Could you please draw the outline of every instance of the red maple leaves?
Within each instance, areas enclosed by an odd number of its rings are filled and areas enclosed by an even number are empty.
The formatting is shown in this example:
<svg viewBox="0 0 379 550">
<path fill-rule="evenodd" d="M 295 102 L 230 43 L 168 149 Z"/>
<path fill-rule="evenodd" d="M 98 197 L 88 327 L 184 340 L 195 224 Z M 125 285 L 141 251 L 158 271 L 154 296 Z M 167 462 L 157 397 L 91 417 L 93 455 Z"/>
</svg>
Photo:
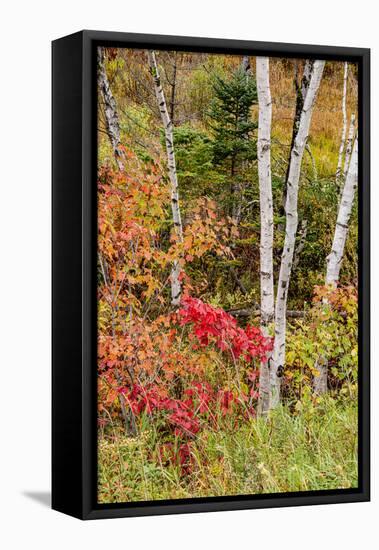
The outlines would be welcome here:
<svg viewBox="0 0 379 550">
<path fill-rule="evenodd" d="M 187 296 L 182 299 L 182 307 L 178 313 L 181 326 L 192 323 L 194 334 L 197 338 L 201 346 L 207 346 L 213 342 L 222 351 L 229 351 L 234 359 L 244 359 L 249 362 L 254 358 L 261 360 L 265 360 L 268 352 L 272 350 L 272 339 L 264 337 L 259 328 L 248 325 L 245 329 L 238 326 L 235 319 L 221 308 L 217 308 L 203 302 L 199 299 Z"/>
<path fill-rule="evenodd" d="M 162 442 L 160 460 L 176 461 L 183 473 L 189 472 L 192 464 L 191 447 L 196 436 L 202 430 L 233 429 L 241 419 L 254 417 L 257 397 L 257 381 L 258 373 L 257 366 L 248 363 L 264 360 L 272 347 L 272 339 L 264 337 L 259 328 L 251 326 L 239 327 L 235 319 L 221 308 L 216 308 L 188 295 L 183 298 L 180 311 L 165 318 L 164 328 L 159 324 L 160 332 L 154 333 L 160 342 L 159 353 L 152 344 L 151 334 L 145 340 L 135 326 L 134 345 L 129 334 L 118 337 L 118 349 L 103 349 L 99 355 L 108 359 L 101 372 L 109 377 L 109 384 L 113 384 L 115 396 L 122 396 L 130 415 L 136 420 L 140 419 L 142 427 L 148 416 L 157 428 Z M 241 380 L 231 388 L 225 380 L 213 385 L 205 378 L 205 373 L 198 369 L 195 376 L 187 366 L 175 371 L 179 387 L 171 387 L 164 378 L 166 359 L 167 354 L 172 355 L 177 362 L 182 354 L 180 347 L 176 350 L 170 334 L 177 335 L 177 323 L 182 327 L 187 326 L 186 336 L 199 349 L 208 346 L 226 355 L 232 368 L 237 368 L 237 361 L 241 361 Z M 123 377 L 121 384 L 119 378 L 127 361 L 132 361 L 131 365 L 134 378 Z M 118 379 L 110 375 L 118 368 Z M 137 368 L 137 358 L 145 368 Z M 169 338 L 163 347 L 163 334 Z M 144 364 L 149 361 L 149 368 Z M 149 377 L 155 382 L 148 382 Z"/>
</svg>

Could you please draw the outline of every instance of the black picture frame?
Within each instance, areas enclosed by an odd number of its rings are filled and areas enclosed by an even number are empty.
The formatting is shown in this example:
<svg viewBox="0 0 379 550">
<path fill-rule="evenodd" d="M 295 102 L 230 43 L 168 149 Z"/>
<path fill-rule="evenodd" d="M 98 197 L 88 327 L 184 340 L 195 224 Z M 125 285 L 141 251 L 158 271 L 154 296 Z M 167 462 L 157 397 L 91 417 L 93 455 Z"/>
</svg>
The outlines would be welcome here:
<svg viewBox="0 0 379 550">
<path fill-rule="evenodd" d="M 370 499 L 370 217 L 370 50 L 357 48 L 258 42 L 234 40 L 136 34 L 84 30 L 52 42 L 52 77 L 53 115 L 52 132 L 53 228 L 52 364 L 52 508 L 81 519 L 89 519 L 290 506 L 366 501 Z M 165 49 L 205 52 L 311 58 L 352 61 L 358 64 L 359 86 L 359 313 L 359 486 L 355 489 L 347 489 L 261 495 L 203 498 L 104 505 L 96 503 L 96 441 L 96 256 L 97 236 L 96 209 L 96 158 L 97 92 L 95 47 L 100 46 Z"/>
</svg>

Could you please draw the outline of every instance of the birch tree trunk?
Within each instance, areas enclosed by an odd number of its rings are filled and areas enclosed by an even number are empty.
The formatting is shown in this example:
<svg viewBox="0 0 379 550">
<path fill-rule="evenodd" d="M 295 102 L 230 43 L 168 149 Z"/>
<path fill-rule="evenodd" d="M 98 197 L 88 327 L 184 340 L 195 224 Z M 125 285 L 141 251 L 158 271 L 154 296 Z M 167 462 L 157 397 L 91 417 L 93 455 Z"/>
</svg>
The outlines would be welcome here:
<svg viewBox="0 0 379 550">
<path fill-rule="evenodd" d="M 358 172 L 358 139 L 355 140 L 345 183 L 343 189 L 335 230 L 331 252 L 327 259 L 326 284 L 336 286 L 338 282 L 345 244 L 348 231 L 348 227 L 357 186 Z"/>
<path fill-rule="evenodd" d="M 242 60 L 241 65 L 242 70 L 246 73 L 246 76 L 248 76 L 250 71 L 250 60 L 249 56 L 245 55 Z"/>
<path fill-rule="evenodd" d="M 173 126 L 168 110 L 163 88 L 161 84 L 159 72 L 154 51 L 148 51 L 148 57 L 151 74 L 153 78 L 156 96 L 163 126 L 165 134 L 165 141 L 168 169 L 171 186 L 171 206 L 175 233 L 179 242 L 183 242 L 183 229 L 180 210 L 179 199 L 178 181 L 174 149 Z M 174 307 L 180 305 L 181 293 L 180 270 L 179 260 L 174 260 L 171 274 L 171 302 Z"/>
<path fill-rule="evenodd" d="M 260 238 L 260 281 L 261 303 L 261 328 L 264 335 L 268 337 L 268 328 L 274 317 L 273 255 L 273 211 L 271 169 L 271 131 L 272 107 L 269 78 L 269 57 L 256 57 L 256 74 L 259 110 L 257 147 L 260 200 L 260 215 L 261 219 Z M 270 398 L 270 386 L 269 365 L 271 358 L 265 362 L 261 362 L 260 370 L 259 391 L 258 414 L 265 414 L 269 410 Z"/>
<path fill-rule="evenodd" d="M 104 48 L 99 47 L 97 51 L 98 75 L 98 80 L 99 86 L 103 99 L 107 133 L 109 137 L 112 147 L 117 165 L 121 171 L 124 167 L 123 162 L 124 154 L 120 147 L 120 129 L 118 116 L 116 102 L 112 93 L 106 72 L 104 62 Z"/>
<path fill-rule="evenodd" d="M 306 59 L 300 84 L 298 81 L 298 64 L 295 65 L 295 78 L 294 78 L 296 94 L 296 102 L 290 149 L 290 157 L 288 163 L 282 195 L 282 213 L 284 216 L 287 194 L 287 190 L 290 165 L 291 154 L 299 128 L 300 119 L 310 82 L 314 61 Z M 283 226 L 281 225 L 277 228 L 281 231 L 283 230 Z"/>
<path fill-rule="evenodd" d="M 318 60 L 313 65 L 311 77 L 300 118 L 299 126 L 291 154 L 287 189 L 286 208 L 286 231 L 279 276 L 275 309 L 275 333 L 273 359 L 270 370 L 270 408 L 274 408 L 280 403 L 280 378 L 284 369 L 285 357 L 286 325 L 286 314 L 288 290 L 294 251 L 298 220 L 297 204 L 298 200 L 298 190 L 302 160 L 309 132 L 313 108 L 321 80 L 325 62 Z"/>
<path fill-rule="evenodd" d="M 338 285 L 340 271 L 352 208 L 354 200 L 358 177 L 358 141 L 356 138 L 353 148 L 346 178 L 342 193 L 332 246 L 332 250 L 327 259 L 327 267 L 325 283 L 334 287 Z M 328 368 L 327 357 L 320 357 L 315 367 L 318 371 L 318 375 L 313 378 L 313 386 L 314 392 L 320 395 L 327 392 Z"/>
<path fill-rule="evenodd" d="M 342 162 L 345 145 L 347 126 L 346 100 L 347 90 L 347 84 L 348 64 L 346 61 L 344 64 L 343 91 L 342 102 L 342 106 L 343 124 L 342 129 L 341 140 L 339 150 L 338 160 L 336 174 L 336 179 L 337 185 L 340 181 L 342 170 Z"/>
<path fill-rule="evenodd" d="M 355 115 L 353 112 L 351 115 L 349 130 L 346 146 L 344 165 L 343 176 L 343 181 L 345 181 L 347 176 L 347 174 L 349 167 L 353 144 L 355 131 Z"/>
<path fill-rule="evenodd" d="M 170 117 L 173 127 L 174 125 L 174 117 L 176 100 L 177 68 L 177 54 L 175 51 L 174 55 L 173 68 L 172 82 L 170 82 L 171 89 L 170 106 Z"/>
</svg>

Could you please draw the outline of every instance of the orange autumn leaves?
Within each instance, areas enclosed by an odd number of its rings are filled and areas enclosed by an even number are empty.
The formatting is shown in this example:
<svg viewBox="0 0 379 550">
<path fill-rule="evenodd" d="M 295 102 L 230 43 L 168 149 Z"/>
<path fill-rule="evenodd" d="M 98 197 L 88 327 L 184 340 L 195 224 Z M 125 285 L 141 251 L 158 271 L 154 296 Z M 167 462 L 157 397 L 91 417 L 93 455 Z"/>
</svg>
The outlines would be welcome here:
<svg viewBox="0 0 379 550">
<path fill-rule="evenodd" d="M 187 292 L 196 291 L 196 285 L 186 271 L 187 266 L 209 253 L 221 256 L 232 256 L 227 244 L 236 227 L 220 218 L 212 201 L 205 199 L 198 200 L 184 212 L 185 222 L 183 243 L 178 241 L 172 229 L 169 188 L 158 163 L 141 161 L 133 154 L 126 151 L 125 172 L 114 172 L 108 165 L 99 168 L 98 197 L 98 315 L 99 402 L 110 405 L 117 397 L 116 388 L 122 385 L 144 384 L 160 382 L 166 385 L 178 376 L 193 377 L 212 367 L 217 359 L 211 350 L 198 352 L 183 342 L 183 331 L 173 327 L 169 305 L 170 269 L 174 259 L 179 258 L 183 288 Z"/>
<path fill-rule="evenodd" d="M 165 303 L 164 294 L 168 292 L 169 275 L 172 262 L 177 258 L 184 272 L 186 263 L 200 258 L 210 252 L 219 255 L 231 256 L 227 243 L 236 232 L 235 226 L 219 219 L 213 202 L 206 199 L 200 199 L 188 207 L 185 223 L 183 242 L 179 242 L 172 228 L 169 206 L 170 202 L 169 189 L 163 177 L 160 166 L 153 162 L 143 166 L 137 158 L 130 154 L 126 168 L 124 173 L 115 173 L 107 167 L 101 168 L 99 175 L 98 222 L 99 232 L 98 239 L 99 261 L 104 284 L 100 298 L 115 308 L 120 299 L 124 302 L 121 307 L 127 304 L 138 314 L 143 312 L 147 301 Z M 187 277 L 186 283 L 191 286 L 191 282 Z"/>
</svg>

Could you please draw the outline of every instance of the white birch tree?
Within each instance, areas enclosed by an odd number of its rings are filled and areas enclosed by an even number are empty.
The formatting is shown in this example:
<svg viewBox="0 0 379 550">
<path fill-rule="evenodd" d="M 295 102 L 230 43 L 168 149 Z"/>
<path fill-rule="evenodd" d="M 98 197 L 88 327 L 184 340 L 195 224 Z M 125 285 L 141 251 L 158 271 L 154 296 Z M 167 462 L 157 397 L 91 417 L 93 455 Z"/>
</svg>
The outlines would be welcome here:
<svg viewBox="0 0 379 550">
<path fill-rule="evenodd" d="M 311 78 L 301 113 L 298 130 L 291 152 L 287 189 L 286 206 L 286 230 L 277 289 L 275 312 L 275 333 L 273 357 L 270 367 L 270 408 L 274 408 L 279 404 L 280 396 L 280 378 L 284 369 L 285 357 L 287 299 L 298 223 L 298 193 L 301 165 L 310 126 L 313 108 L 321 80 L 325 62 L 317 59 L 313 64 Z"/>
<path fill-rule="evenodd" d="M 343 88 L 342 103 L 342 109 L 343 123 L 341 136 L 341 140 L 339 150 L 337 167 L 336 174 L 336 182 L 339 183 L 341 177 L 342 171 L 342 166 L 343 154 L 345 146 L 346 135 L 347 127 L 347 118 L 346 105 L 347 87 L 348 65 L 347 61 L 344 64 Z"/>
<path fill-rule="evenodd" d="M 106 72 L 104 61 L 104 49 L 100 47 L 97 50 L 98 78 L 99 87 L 104 103 L 104 109 L 107 133 L 109 137 L 112 147 L 117 165 L 120 170 L 123 170 L 124 166 L 123 161 L 124 155 L 122 150 L 120 147 L 120 128 L 116 102 L 112 93 L 108 78 Z"/>
<path fill-rule="evenodd" d="M 260 217 L 261 221 L 260 234 L 260 282 L 261 304 L 261 328 L 264 335 L 268 337 L 268 328 L 274 317 L 273 253 L 273 210 L 271 168 L 271 131 L 272 109 L 269 75 L 269 57 L 256 57 L 256 74 L 259 110 L 257 151 L 260 200 Z M 260 370 L 258 414 L 264 414 L 269 410 L 270 395 L 269 358 L 268 362 L 261 362 Z"/>
<path fill-rule="evenodd" d="M 298 131 L 300 122 L 300 119 L 310 82 L 314 60 L 306 59 L 304 66 L 303 73 L 300 83 L 299 80 L 299 75 L 298 62 L 295 60 L 295 76 L 294 80 L 296 95 L 295 113 L 294 114 L 290 151 L 290 155 L 285 178 L 285 184 L 283 188 L 282 199 L 282 203 L 283 215 L 285 210 L 287 191 L 287 184 L 289 175 L 291 154 Z M 283 229 L 282 224 L 279 224 L 278 228 L 281 232 Z"/>
<path fill-rule="evenodd" d="M 164 130 L 168 170 L 171 187 L 171 207 L 175 233 L 179 242 L 183 242 L 183 229 L 180 210 L 178 182 L 174 148 L 173 125 L 168 110 L 164 92 L 161 82 L 155 52 L 149 50 L 148 53 L 150 72 L 153 78 L 155 93 Z M 174 260 L 171 272 L 171 302 L 174 307 L 180 305 L 181 293 L 180 270 L 180 265 L 178 260 Z"/>
<path fill-rule="evenodd" d="M 249 56 L 245 55 L 242 60 L 241 67 L 242 69 L 246 74 L 247 77 L 250 71 L 250 60 Z"/>
<path fill-rule="evenodd" d="M 325 284 L 333 287 L 337 287 L 344 252 L 345 244 L 348 232 L 349 222 L 352 210 L 358 179 L 358 140 L 355 139 L 350 161 L 344 185 L 342 191 L 338 214 L 331 251 L 327 259 L 327 266 Z M 314 392 L 320 395 L 327 391 L 328 368 L 328 362 L 326 357 L 320 357 L 315 366 L 319 374 L 314 376 L 313 383 Z M 328 303 L 326 298 L 323 303 Z"/>
<path fill-rule="evenodd" d="M 347 176 L 348 168 L 349 170 L 350 159 L 352 151 L 354 139 L 355 131 L 355 114 L 353 113 L 352 112 L 351 116 L 349 129 L 346 147 L 344 163 L 343 176 L 343 181 L 345 181 Z"/>
<path fill-rule="evenodd" d="M 331 285 L 336 286 L 339 280 L 340 269 L 341 267 L 351 214 L 358 180 L 358 140 L 356 137 L 354 144 L 347 174 L 342 193 L 332 246 L 331 252 L 327 259 L 327 268 L 325 281 L 326 285 Z"/>
</svg>

